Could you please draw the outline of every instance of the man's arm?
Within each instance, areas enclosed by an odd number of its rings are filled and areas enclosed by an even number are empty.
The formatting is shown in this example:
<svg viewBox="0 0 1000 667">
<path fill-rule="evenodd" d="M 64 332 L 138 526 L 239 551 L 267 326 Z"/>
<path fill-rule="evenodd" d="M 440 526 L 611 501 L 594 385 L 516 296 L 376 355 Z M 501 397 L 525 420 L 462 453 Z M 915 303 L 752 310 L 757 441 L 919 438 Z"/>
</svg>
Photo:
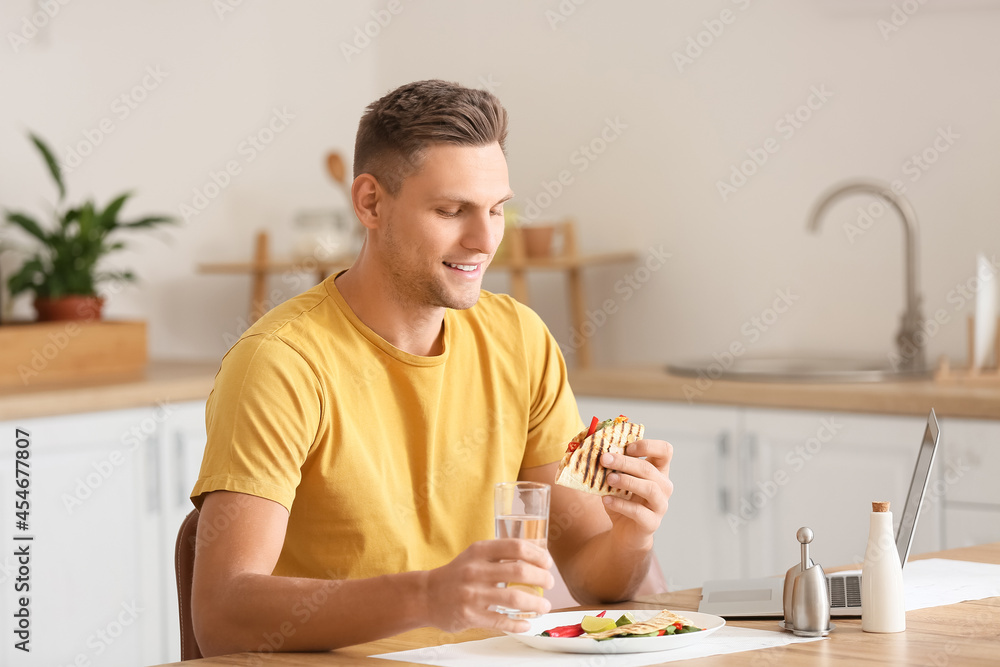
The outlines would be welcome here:
<svg viewBox="0 0 1000 667">
<path fill-rule="evenodd" d="M 401 573 L 360 580 L 327 580 L 272 576 L 272 572 L 281 551 L 289 514 L 282 505 L 269 500 L 239 493 L 216 491 L 205 496 L 199 521 L 192 597 L 194 631 L 205 657 L 243 651 L 297 651 L 326 650 L 387 637 L 416 627 L 433 626 L 452 633 L 475 626 L 519 632 L 529 629 L 526 621 L 515 621 L 488 609 L 495 605 L 547 613 L 551 606 L 543 598 L 518 590 L 495 587 L 498 582 L 515 581 L 551 588 L 553 584 L 549 554 L 522 540 L 491 540 L 475 543 L 446 565 L 431 571 Z"/>
<path fill-rule="evenodd" d="M 601 464 L 618 472 L 608 476 L 609 485 L 634 492 L 629 500 L 608 496 L 601 497 L 554 484 L 558 463 L 521 470 L 520 479 L 527 480 L 552 484 L 549 530 L 549 548 L 573 597 L 582 603 L 598 604 L 630 599 L 646 576 L 652 559 L 653 537 L 666 511 L 673 486 L 669 479 L 669 467 L 672 451 L 670 443 L 658 440 L 641 440 L 628 444 L 625 455 L 604 454 Z"/>
</svg>

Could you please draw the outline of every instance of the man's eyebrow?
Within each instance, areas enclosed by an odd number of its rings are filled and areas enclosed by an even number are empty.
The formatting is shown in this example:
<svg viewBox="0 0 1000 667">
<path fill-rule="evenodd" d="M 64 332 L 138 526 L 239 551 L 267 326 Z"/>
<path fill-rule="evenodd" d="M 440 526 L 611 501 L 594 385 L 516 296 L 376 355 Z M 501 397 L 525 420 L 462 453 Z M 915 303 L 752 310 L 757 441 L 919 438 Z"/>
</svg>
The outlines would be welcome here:
<svg viewBox="0 0 1000 667">
<path fill-rule="evenodd" d="M 461 196 L 443 195 L 435 199 L 439 201 L 446 201 L 458 204 L 461 206 L 470 206 L 474 207 L 478 204 Z M 496 206 L 502 204 L 511 199 L 515 196 L 513 192 L 510 192 L 492 206 Z"/>
</svg>

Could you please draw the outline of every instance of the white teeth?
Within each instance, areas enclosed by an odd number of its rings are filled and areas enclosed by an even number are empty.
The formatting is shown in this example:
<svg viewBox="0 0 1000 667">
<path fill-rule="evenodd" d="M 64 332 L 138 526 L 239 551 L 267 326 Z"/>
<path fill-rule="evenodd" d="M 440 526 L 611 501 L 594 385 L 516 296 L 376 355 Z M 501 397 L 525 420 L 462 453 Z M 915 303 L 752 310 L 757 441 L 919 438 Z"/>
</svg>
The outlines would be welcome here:
<svg viewBox="0 0 1000 667">
<path fill-rule="evenodd" d="M 470 272 L 475 270 L 479 266 L 475 265 L 463 265 L 448 263 L 446 262 L 447 265 L 451 267 L 456 268 L 460 270 Z"/>
</svg>

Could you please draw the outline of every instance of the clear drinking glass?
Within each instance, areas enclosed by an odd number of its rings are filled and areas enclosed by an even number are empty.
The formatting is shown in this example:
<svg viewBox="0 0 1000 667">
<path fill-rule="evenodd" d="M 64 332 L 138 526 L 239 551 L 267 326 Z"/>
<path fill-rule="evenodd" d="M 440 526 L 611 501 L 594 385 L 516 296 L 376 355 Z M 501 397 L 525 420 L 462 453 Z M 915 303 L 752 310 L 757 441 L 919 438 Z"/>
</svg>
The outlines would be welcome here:
<svg viewBox="0 0 1000 667">
<path fill-rule="evenodd" d="M 495 534 L 496 538 L 513 538 L 527 540 L 543 549 L 547 549 L 547 534 L 550 500 L 550 485 L 541 483 L 529 482 L 505 482 L 496 485 L 494 494 Z M 523 619 L 536 617 L 535 613 L 501 607 L 496 610 L 512 618 Z M 536 586 L 510 582 L 505 585 L 509 588 L 517 588 L 541 596 L 543 590 Z"/>
</svg>

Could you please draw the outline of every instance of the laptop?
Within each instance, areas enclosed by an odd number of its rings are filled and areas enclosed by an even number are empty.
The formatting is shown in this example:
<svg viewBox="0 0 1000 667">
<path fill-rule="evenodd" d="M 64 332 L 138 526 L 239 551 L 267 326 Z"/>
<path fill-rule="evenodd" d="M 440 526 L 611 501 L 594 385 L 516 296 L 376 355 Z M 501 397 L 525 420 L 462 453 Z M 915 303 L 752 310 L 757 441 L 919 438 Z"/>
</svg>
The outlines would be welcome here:
<svg viewBox="0 0 1000 667">
<path fill-rule="evenodd" d="M 784 576 L 742 580 L 713 580 L 703 584 L 702 597 L 698 611 L 728 618 L 783 618 L 783 594 Z M 896 533 L 896 545 L 903 567 L 906 563 L 922 502 L 928 484 L 940 437 L 940 432 L 934 409 L 929 414 L 912 479 Z M 832 617 L 859 617 L 861 613 L 861 575 L 856 573 L 827 574 Z"/>
</svg>

